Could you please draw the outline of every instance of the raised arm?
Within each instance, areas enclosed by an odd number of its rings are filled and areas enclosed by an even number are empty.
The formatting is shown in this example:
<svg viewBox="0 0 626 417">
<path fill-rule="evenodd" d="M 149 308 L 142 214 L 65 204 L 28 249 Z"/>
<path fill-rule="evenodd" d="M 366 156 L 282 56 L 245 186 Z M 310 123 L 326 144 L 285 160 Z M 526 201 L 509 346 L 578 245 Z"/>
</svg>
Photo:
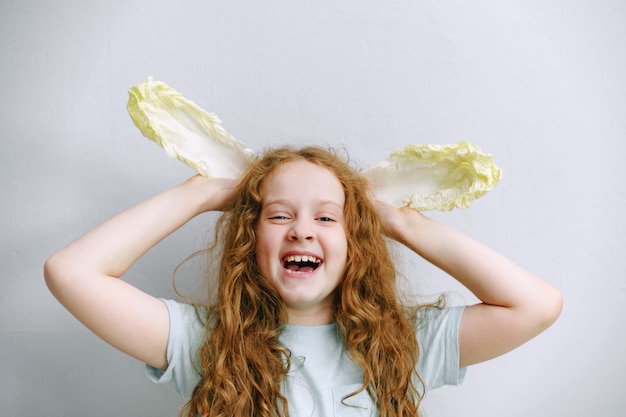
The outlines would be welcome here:
<svg viewBox="0 0 626 417">
<path fill-rule="evenodd" d="M 479 299 L 481 303 L 467 307 L 461 320 L 460 337 L 460 361 L 462 366 L 478 363 L 501 355 L 517 347 L 542 332 L 558 318 L 562 305 L 562 296 L 557 289 L 488 247 L 451 228 L 408 208 L 396 209 L 382 203 L 376 202 L 384 222 L 384 226 L 388 235 L 409 247 L 423 258 L 445 271 L 464 285 Z"/>
<path fill-rule="evenodd" d="M 142 361 L 158 368 L 166 368 L 166 349 L 169 327 L 169 316 L 164 303 L 119 279 L 141 256 L 160 241 L 200 213 L 220 209 L 230 199 L 235 184 L 233 180 L 209 179 L 197 176 L 142 203 L 120 214 L 97 227 L 50 257 L 45 263 L 44 272 L 46 283 L 53 294 L 70 312 L 97 335 L 118 349 Z"/>
</svg>

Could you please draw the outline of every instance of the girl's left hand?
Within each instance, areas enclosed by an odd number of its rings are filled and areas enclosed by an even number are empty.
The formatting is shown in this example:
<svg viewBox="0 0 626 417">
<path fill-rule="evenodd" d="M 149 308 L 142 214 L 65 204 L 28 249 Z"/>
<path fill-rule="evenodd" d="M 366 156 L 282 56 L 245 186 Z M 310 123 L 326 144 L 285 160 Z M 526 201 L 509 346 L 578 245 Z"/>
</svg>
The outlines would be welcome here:
<svg viewBox="0 0 626 417">
<path fill-rule="evenodd" d="M 406 206 L 399 208 L 394 207 L 387 203 L 378 200 L 372 190 L 371 184 L 368 181 L 368 196 L 370 201 L 378 212 L 383 230 L 385 235 L 395 240 L 406 244 L 406 240 L 403 236 L 403 232 L 406 231 L 411 219 L 416 220 L 423 217 L 421 213 Z"/>
</svg>

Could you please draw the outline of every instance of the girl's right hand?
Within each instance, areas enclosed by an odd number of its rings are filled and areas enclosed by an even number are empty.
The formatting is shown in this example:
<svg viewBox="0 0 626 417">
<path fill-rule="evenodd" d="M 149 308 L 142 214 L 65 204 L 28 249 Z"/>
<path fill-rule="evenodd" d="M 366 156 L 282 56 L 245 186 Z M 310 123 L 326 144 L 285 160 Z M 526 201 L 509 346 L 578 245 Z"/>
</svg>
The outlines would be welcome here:
<svg viewBox="0 0 626 417">
<path fill-rule="evenodd" d="M 200 175 L 195 175 L 187 180 L 182 186 L 192 187 L 196 189 L 193 193 L 200 199 L 199 212 L 220 211 L 231 201 L 234 196 L 238 181 L 237 179 L 225 178 L 207 178 Z"/>
</svg>

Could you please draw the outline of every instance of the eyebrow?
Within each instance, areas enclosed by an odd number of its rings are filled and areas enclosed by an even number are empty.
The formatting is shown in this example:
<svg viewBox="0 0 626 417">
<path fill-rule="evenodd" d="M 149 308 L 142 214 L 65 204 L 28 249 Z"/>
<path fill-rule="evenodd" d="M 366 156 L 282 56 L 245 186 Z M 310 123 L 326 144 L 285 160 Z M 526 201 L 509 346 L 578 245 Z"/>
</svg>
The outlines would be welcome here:
<svg viewBox="0 0 626 417">
<path fill-rule="evenodd" d="M 263 202 L 262 207 L 267 207 L 273 205 L 286 205 L 286 206 L 290 205 L 290 201 L 285 199 L 273 199 L 275 200 L 270 200 L 266 202 Z M 338 208 L 343 211 L 344 207 L 335 201 L 331 200 L 327 200 L 319 199 L 315 202 L 320 206 L 327 205 L 332 205 Z"/>
</svg>

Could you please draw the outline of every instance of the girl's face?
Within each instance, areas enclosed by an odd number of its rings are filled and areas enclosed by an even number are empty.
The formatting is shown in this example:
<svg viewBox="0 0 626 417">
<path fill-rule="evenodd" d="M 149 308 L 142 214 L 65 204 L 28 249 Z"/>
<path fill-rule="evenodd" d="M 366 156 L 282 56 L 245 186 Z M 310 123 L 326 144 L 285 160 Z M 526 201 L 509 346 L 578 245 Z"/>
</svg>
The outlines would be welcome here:
<svg viewBox="0 0 626 417">
<path fill-rule="evenodd" d="M 276 168 L 265 180 L 261 190 L 263 204 L 256 232 L 256 256 L 259 269 L 262 275 L 276 290 L 286 304 L 291 324 L 329 324 L 332 320 L 332 294 L 340 282 L 346 265 L 347 247 L 343 216 L 345 197 L 340 181 L 329 170 L 304 160 L 285 163 Z"/>
</svg>

